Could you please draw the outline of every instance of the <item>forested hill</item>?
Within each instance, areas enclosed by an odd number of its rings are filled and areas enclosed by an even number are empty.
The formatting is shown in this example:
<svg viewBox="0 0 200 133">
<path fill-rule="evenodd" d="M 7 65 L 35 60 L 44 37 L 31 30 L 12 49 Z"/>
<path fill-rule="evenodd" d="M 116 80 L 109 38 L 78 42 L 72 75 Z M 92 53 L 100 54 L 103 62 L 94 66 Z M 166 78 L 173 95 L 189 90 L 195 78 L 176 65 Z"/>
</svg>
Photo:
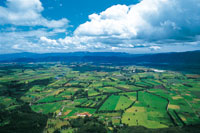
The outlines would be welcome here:
<svg viewBox="0 0 200 133">
<path fill-rule="evenodd" d="M 176 52 L 170 53 L 148 54 L 132 54 L 116 52 L 82 52 L 60 53 L 47 53 L 43 54 L 31 53 L 22 53 L 8 54 L 4 54 L 0 55 L 0 62 L 2 63 L 19 62 L 17 63 L 26 62 L 24 63 L 33 62 L 59 62 L 57 61 L 66 62 L 84 62 L 103 63 L 107 63 L 115 65 L 140 65 L 157 67 L 165 69 L 185 70 L 189 70 L 191 72 L 200 72 L 200 51 L 190 51 L 188 52 Z"/>
<path fill-rule="evenodd" d="M 200 51 L 190 51 L 188 52 L 177 52 L 169 53 L 149 54 L 132 54 L 116 52 L 82 52 L 62 53 L 47 53 L 43 54 L 31 53 L 24 52 L 26 53 L 5 54 L 1 54 L 0 57 L 0 61 L 3 62 L 39 62 L 58 61 L 67 61 L 65 62 L 72 61 L 80 61 L 85 62 L 83 61 L 104 62 L 111 62 L 111 63 L 116 61 L 119 62 L 132 62 L 141 63 L 145 62 L 164 63 L 200 63 Z M 101 60 L 96 60 L 96 59 L 100 59 Z"/>
</svg>

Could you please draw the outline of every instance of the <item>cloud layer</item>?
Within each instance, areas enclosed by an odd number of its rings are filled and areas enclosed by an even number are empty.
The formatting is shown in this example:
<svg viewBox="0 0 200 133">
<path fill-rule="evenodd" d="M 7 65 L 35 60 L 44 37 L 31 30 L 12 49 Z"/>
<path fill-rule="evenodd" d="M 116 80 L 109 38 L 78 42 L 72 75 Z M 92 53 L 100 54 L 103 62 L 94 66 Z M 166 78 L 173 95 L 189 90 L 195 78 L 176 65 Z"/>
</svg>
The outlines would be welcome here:
<svg viewBox="0 0 200 133">
<path fill-rule="evenodd" d="M 141 0 L 137 5 L 115 5 L 98 14 L 96 13 L 89 15 L 89 20 L 77 27 L 73 34 L 64 38 L 54 39 L 53 38 L 57 38 L 56 34 L 66 31 L 62 29 L 68 24 L 68 19 L 53 20 L 49 20 L 43 17 L 40 13 L 44 10 L 40 1 L 38 0 L 7 0 L 7 7 L 0 7 L 0 24 L 7 24 L 27 26 L 43 26 L 50 29 L 40 29 L 36 31 L 42 34 L 35 34 L 36 30 L 32 31 L 32 37 L 36 36 L 36 39 L 29 39 L 30 37 L 25 34 L 17 44 L 13 45 L 12 49 L 31 51 L 33 47 L 37 48 L 38 52 L 56 52 L 83 51 L 113 51 L 136 52 L 144 53 L 147 52 L 160 52 L 183 51 L 200 49 L 200 0 Z M 4 33 L 4 37 L 5 36 L 12 33 Z M 58 29 L 53 31 L 52 32 L 51 28 Z M 26 41 L 22 44 L 23 39 Z M 20 32 L 21 35 L 24 32 Z M 8 41 L 4 41 L 5 44 Z"/>
<path fill-rule="evenodd" d="M 117 44 L 127 44 L 127 46 L 131 44 L 137 48 L 139 42 L 146 45 L 155 44 L 171 43 L 171 44 L 180 42 L 185 41 L 193 42 L 198 41 L 200 33 L 200 0 L 146 0 L 142 0 L 139 4 L 135 5 L 128 6 L 124 5 L 116 5 L 111 7 L 104 11 L 99 14 L 93 14 L 89 16 L 89 21 L 79 26 L 74 33 L 75 35 L 80 36 L 96 36 L 100 41 L 103 36 L 105 39 L 105 43 L 112 45 L 112 41 L 116 42 L 115 46 L 120 46 Z"/>
<path fill-rule="evenodd" d="M 68 20 L 64 18 L 59 20 L 49 20 L 45 18 L 41 15 L 41 13 L 44 9 L 40 0 L 7 0 L 6 5 L 6 7 L 4 7 L 0 6 L 0 23 L 1 25 L 8 24 L 24 26 L 42 26 L 52 28 L 57 28 L 66 26 L 68 22 Z"/>
<path fill-rule="evenodd" d="M 181 39 L 191 37 L 189 36 L 199 35 L 200 31 L 200 4 L 200 0 L 189 0 L 191 1 L 185 0 L 144 0 L 139 3 L 140 4 L 128 6 L 124 5 L 116 5 L 111 7 L 104 11 L 99 14 L 93 14 L 89 16 L 90 21 L 87 22 L 79 26 L 75 32 L 76 35 L 88 35 L 109 36 L 115 36 L 123 38 L 134 38 L 150 40 L 171 39 Z"/>
</svg>

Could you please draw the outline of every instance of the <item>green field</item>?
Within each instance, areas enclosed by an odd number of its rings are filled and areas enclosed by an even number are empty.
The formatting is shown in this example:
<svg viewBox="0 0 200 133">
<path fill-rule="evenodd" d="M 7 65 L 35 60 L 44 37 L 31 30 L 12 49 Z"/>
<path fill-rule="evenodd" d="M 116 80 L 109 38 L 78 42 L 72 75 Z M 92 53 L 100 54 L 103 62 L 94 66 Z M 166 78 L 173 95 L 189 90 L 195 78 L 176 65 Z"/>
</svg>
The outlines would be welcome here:
<svg viewBox="0 0 200 133">
<path fill-rule="evenodd" d="M 141 106 L 152 108 L 156 110 L 162 110 L 162 111 L 166 109 L 168 103 L 166 99 L 164 99 L 161 97 L 154 95 L 150 93 L 144 92 L 139 92 L 139 102 L 140 100 L 143 105 Z"/>
<path fill-rule="evenodd" d="M 62 97 L 48 96 L 44 98 L 37 101 L 37 103 L 47 103 L 59 101 L 65 100 L 66 99 Z"/>
<path fill-rule="evenodd" d="M 111 95 L 102 106 L 101 105 L 100 111 L 103 110 L 109 110 L 110 111 L 115 110 L 116 107 L 120 98 L 120 96 L 116 95 Z"/>
<path fill-rule="evenodd" d="M 64 104 L 62 102 L 58 102 L 56 103 L 49 103 L 45 104 L 35 105 L 31 106 L 32 110 L 38 112 L 40 112 L 46 114 L 55 112 L 60 110 L 62 105 Z"/>
<path fill-rule="evenodd" d="M 122 117 L 122 123 L 128 124 L 130 126 L 144 126 L 148 128 L 164 128 L 169 126 L 163 123 L 162 125 L 162 122 L 156 120 L 163 118 L 162 117 L 165 115 L 161 112 L 159 112 L 155 110 L 153 111 L 150 109 L 148 109 L 142 105 L 144 104 L 140 102 L 136 102 L 132 107 L 125 111 L 125 112 Z M 167 122 L 170 122 L 168 119 Z"/>
<path fill-rule="evenodd" d="M 120 97 L 117 104 L 115 108 L 115 110 L 123 110 L 128 107 L 134 102 L 128 98 L 124 96 L 120 96 Z"/>
</svg>

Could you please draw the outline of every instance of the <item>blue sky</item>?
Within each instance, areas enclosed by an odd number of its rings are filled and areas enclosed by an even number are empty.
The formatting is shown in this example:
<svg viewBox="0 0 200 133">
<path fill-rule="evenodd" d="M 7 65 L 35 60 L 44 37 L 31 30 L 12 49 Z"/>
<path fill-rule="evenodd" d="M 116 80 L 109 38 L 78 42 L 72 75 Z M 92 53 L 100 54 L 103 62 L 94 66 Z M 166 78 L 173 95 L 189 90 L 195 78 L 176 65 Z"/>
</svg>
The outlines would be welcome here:
<svg viewBox="0 0 200 133">
<path fill-rule="evenodd" d="M 52 52 L 92 51 L 97 52 L 107 51 L 137 53 L 151 53 L 172 52 L 176 52 L 196 50 L 200 50 L 200 0 L 117 0 L 0 0 L 0 54 L 6 53 L 27 52 L 47 53 Z"/>
</svg>

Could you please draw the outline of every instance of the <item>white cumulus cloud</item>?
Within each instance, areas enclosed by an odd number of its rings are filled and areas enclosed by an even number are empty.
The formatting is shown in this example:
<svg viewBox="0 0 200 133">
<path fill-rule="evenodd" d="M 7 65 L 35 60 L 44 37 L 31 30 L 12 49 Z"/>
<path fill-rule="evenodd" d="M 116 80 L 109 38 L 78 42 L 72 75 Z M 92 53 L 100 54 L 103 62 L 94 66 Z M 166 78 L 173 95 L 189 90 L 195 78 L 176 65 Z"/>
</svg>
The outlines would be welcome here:
<svg viewBox="0 0 200 133">
<path fill-rule="evenodd" d="M 165 39 L 169 39 L 186 38 L 195 35 L 199 35 L 200 31 L 200 4 L 200 0 L 189 0 L 191 1 L 185 0 L 142 0 L 141 2 L 135 5 L 125 6 L 127 5 L 115 5 L 102 12 L 99 14 L 93 14 L 89 16 L 89 21 L 81 25 L 76 29 L 75 34 L 78 35 L 88 35 L 109 36 L 115 36 L 125 38 L 141 38 L 150 40 Z"/>
<path fill-rule="evenodd" d="M 158 46 L 150 46 L 149 48 L 152 50 L 160 50 L 162 48 Z"/>
<path fill-rule="evenodd" d="M 43 36 L 41 37 L 40 38 L 40 39 L 42 43 L 46 43 L 52 45 L 58 45 L 57 41 L 52 39 L 48 39 L 48 38 Z"/>
<path fill-rule="evenodd" d="M 159 46 L 151 46 L 155 44 L 159 45 L 182 44 L 183 41 L 188 42 L 198 42 L 197 38 L 200 34 L 200 0 L 141 0 L 141 2 L 135 5 L 129 5 L 131 6 L 123 5 L 115 5 L 98 14 L 93 14 L 89 16 L 89 21 L 82 24 L 75 30 L 74 35 L 79 36 L 94 36 L 96 41 L 109 45 L 112 47 L 120 47 L 120 44 L 127 45 L 127 46 L 131 44 L 134 48 L 138 47 L 137 44 L 143 44 L 144 47 L 148 47 L 151 49 L 158 50 L 162 48 Z"/>
<path fill-rule="evenodd" d="M 0 6 L 0 24 L 10 24 L 24 26 L 42 26 L 52 28 L 56 28 L 63 27 L 67 26 L 68 22 L 69 21 L 65 18 L 58 20 L 49 20 L 45 18 L 41 15 L 41 13 L 44 9 L 40 0 L 7 0 L 6 3 L 6 7 Z"/>
</svg>

